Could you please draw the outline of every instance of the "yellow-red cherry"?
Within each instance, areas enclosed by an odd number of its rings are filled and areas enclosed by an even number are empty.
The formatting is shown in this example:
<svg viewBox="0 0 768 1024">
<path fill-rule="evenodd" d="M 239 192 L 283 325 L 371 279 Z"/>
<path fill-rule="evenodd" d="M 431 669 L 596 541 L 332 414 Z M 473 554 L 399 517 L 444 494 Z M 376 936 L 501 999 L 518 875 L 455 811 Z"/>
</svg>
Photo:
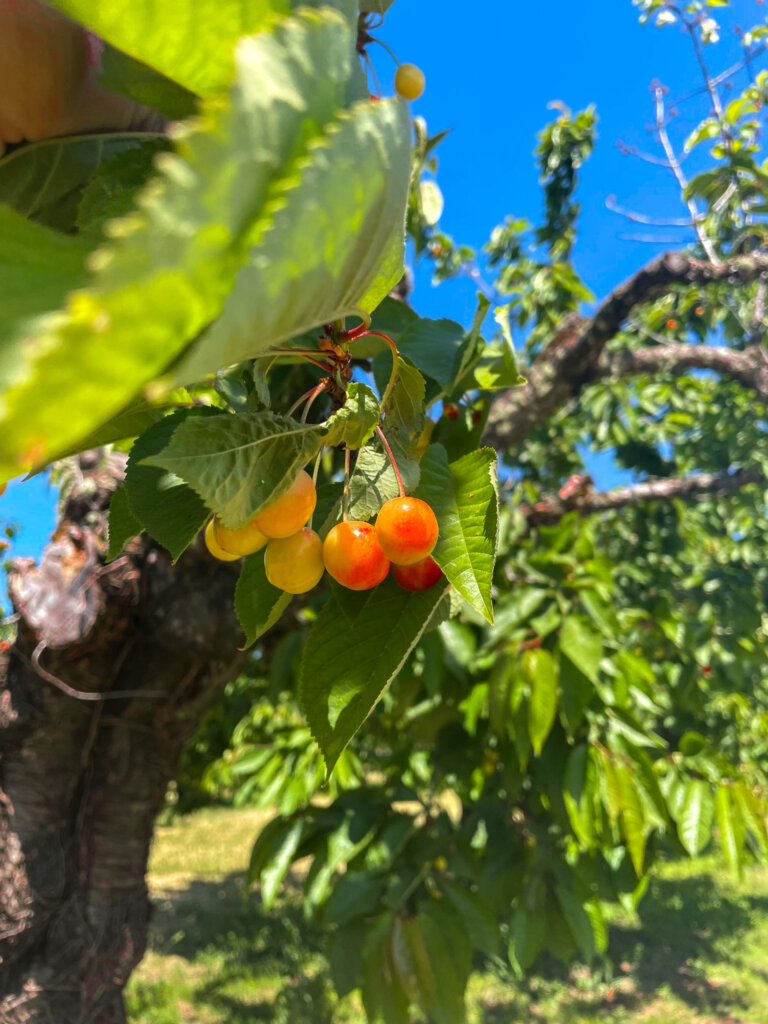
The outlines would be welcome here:
<svg viewBox="0 0 768 1024">
<path fill-rule="evenodd" d="M 265 551 L 265 569 L 267 578 L 272 585 L 290 594 L 303 594 L 314 588 L 320 581 L 324 572 L 323 551 L 323 544 L 317 533 L 306 527 L 289 537 L 270 540 Z"/>
<path fill-rule="evenodd" d="M 204 538 L 206 546 L 210 554 L 216 558 L 223 561 L 232 561 L 237 560 L 240 556 L 236 554 L 229 553 L 220 547 L 216 540 L 214 528 L 214 521 L 213 519 L 208 522 L 205 531 Z"/>
<path fill-rule="evenodd" d="M 411 565 L 401 566 L 393 564 L 391 572 L 398 584 L 407 590 L 417 592 L 429 589 L 436 584 L 443 576 L 442 570 L 430 556 L 422 561 Z"/>
<path fill-rule="evenodd" d="M 417 498 L 404 496 L 389 500 L 381 507 L 376 520 L 376 530 L 379 543 L 386 556 L 396 565 L 411 565 L 421 561 L 430 555 L 436 544 L 438 535 L 438 524 L 434 512 L 426 502 Z"/>
<path fill-rule="evenodd" d="M 339 584 L 351 590 L 360 591 L 371 589 L 383 581 L 390 569 L 390 562 L 380 547 L 375 527 L 367 522 L 357 521 L 346 521 L 338 524 L 330 530 L 323 544 L 323 558 L 326 570 Z"/>
<path fill-rule="evenodd" d="M 416 65 L 405 63 L 398 67 L 394 78 L 395 89 L 399 96 L 409 101 L 413 101 L 421 97 L 425 89 L 425 75 Z"/>
<path fill-rule="evenodd" d="M 253 521 L 257 528 L 268 538 L 286 538 L 298 532 L 310 519 L 314 511 L 317 499 L 315 486 L 312 477 L 303 469 L 283 495 L 256 515 Z"/>
<path fill-rule="evenodd" d="M 214 517 L 212 521 L 212 535 L 219 548 L 231 556 L 238 557 L 245 556 L 257 552 L 266 545 L 268 538 L 255 526 L 255 520 L 252 520 L 243 527 L 236 529 L 231 529 L 224 526 L 218 518 Z"/>
</svg>

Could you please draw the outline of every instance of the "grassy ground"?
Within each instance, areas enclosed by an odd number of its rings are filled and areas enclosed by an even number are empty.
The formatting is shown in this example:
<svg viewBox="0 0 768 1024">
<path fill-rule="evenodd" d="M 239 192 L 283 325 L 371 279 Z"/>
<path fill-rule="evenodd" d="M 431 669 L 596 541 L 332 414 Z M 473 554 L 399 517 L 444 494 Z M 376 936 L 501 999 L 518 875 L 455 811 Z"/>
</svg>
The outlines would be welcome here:
<svg viewBox="0 0 768 1024">
<path fill-rule="evenodd" d="M 337 1004 L 324 972 L 318 939 L 306 928 L 298 911 L 287 900 L 273 917 L 262 914 L 257 900 L 244 895 L 242 880 L 251 842 L 266 818 L 262 812 L 203 811 L 159 831 L 150 866 L 150 882 L 157 906 L 149 953 L 128 988 L 129 1021 L 138 1024 L 363 1024 L 362 1006 L 353 999 Z M 594 972 L 580 967 L 568 972 L 555 968 L 520 987 L 499 963 L 473 976 L 469 993 L 468 1024 L 515 1024 L 520 1021 L 556 1024 L 595 1024 L 606 1021 L 627 1024 L 768 1024 L 768 870 L 751 870 L 741 884 L 729 877 L 714 860 L 666 865 L 653 880 L 642 907 L 642 923 L 619 919 L 612 932 L 609 964 Z"/>
</svg>

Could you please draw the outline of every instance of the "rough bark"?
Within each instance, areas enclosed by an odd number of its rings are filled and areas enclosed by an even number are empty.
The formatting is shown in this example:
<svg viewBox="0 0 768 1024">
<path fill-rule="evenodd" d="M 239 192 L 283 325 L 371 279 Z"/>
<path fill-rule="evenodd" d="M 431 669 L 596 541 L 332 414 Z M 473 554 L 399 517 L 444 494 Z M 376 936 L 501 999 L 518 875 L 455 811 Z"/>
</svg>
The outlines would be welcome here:
<svg viewBox="0 0 768 1024">
<path fill-rule="evenodd" d="M 18 641 L 0 657 L 0 1020 L 5 1024 L 42 1021 L 58 1024 L 117 1024 L 125 1019 L 121 990 L 145 950 L 150 907 L 144 880 L 153 824 L 184 745 L 207 706 L 239 669 L 241 635 L 231 607 L 236 571 L 193 547 L 174 568 L 165 552 L 138 538 L 116 562 L 103 566 L 105 507 L 121 467 L 112 461 L 105 471 L 81 456 L 81 475 L 39 568 L 26 559 L 14 564 L 9 585 L 19 620 Z M 77 700 L 57 687 L 55 681 L 106 699 Z M 138 691 L 138 696 L 117 696 L 126 691 Z"/>
<path fill-rule="evenodd" d="M 599 368 L 599 362 L 609 341 L 617 335 L 635 307 L 667 293 L 676 285 L 695 284 L 703 285 L 723 281 L 737 286 L 758 280 L 768 275 L 768 256 L 758 254 L 736 258 L 716 265 L 693 259 L 681 253 L 671 252 L 655 259 L 613 291 L 605 300 L 591 319 L 574 319 L 555 345 L 550 345 L 523 371 L 528 383 L 504 394 L 495 401 L 490 414 L 484 440 L 495 447 L 505 449 L 520 442 L 581 392 L 586 385 L 604 375 Z"/>
</svg>

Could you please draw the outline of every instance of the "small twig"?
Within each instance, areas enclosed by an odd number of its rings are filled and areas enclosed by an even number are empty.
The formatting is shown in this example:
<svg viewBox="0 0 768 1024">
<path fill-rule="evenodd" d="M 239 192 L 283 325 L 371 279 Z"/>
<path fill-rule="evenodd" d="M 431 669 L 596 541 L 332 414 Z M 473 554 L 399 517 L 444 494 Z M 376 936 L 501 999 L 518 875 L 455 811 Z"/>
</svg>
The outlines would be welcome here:
<svg viewBox="0 0 768 1024">
<path fill-rule="evenodd" d="M 605 202 L 607 209 L 620 215 L 633 222 L 650 226 L 669 227 L 692 227 L 694 226 L 690 219 L 677 218 L 663 219 L 652 218 L 642 214 L 626 209 L 618 204 L 615 196 L 609 196 Z"/>
<path fill-rule="evenodd" d="M 657 85 L 654 91 L 655 97 L 657 130 L 671 170 L 675 177 L 683 196 L 688 186 L 688 182 L 672 146 L 665 124 L 665 111 L 662 87 Z M 712 244 L 705 232 L 702 225 L 702 217 L 693 198 L 686 201 L 698 239 L 710 262 L 715 265 L 719 264 L 719 260 Z"/>
<path fill-rule="evenodd" d="M 133 698 L 164 699 L 169 694 L 159 691 L 123 690 L 106 693 L 91 692 L 76 690 L 48 671 L 40 663 L 40 658 L 48 645 L 45 641 L 40 641 L 36 647 L 28 663 L 39 676 L 72 698 L 83 701 L 102 701 Z M 28 660 L 16 646 L 10 649 L 17 654 L 23 661 Z"/>
</svg>

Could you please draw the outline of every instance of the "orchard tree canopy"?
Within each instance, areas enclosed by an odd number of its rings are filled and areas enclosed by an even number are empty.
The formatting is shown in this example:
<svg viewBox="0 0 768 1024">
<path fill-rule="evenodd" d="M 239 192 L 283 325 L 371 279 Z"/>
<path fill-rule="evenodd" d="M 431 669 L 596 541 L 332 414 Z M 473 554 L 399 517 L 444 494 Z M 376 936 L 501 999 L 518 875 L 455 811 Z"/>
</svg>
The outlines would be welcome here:
<svg viewBox="0 0 768 1024">
<path fill-rule="evenodd" d="M 2 1020 L 122 1020 L 121 989 L 146 944 L 145 862 L 154 819 L 181 760 L 181 787 L 279 809 L 254 845 L 249 876 L 269 908 L 294 860 L 312 858 L 303 893 L 308 920 L 327 931 L 330 966 L 340 995 L 360 988 L 369 1023 L 408 1024 L 415 1006 L 433 1024 L 460 1024 L 473 955 L 504 956 L 519 975 L 545 954 L 593 959 L 607 952 L 606 903 L 637 905 L 659 852 L 696 855 L 715 842 L 734 871 L 768 851 L 764 757 L 768 726 L 765 658 L 768 546 L 766 173 L 760 135 L 768 83 L 762 64 L 767 26 L 743 34 L 744 61 L 717 74 L 718 1 L 635 0 L 648 31 L 682 29 L 698 60 L 711 112 L 682 140 L 663 85 L 652 91 L 658 158 L 677 184 L 690 243 L 656 257 L 599 300 L 574 267 L 580 171 L 595 146 L 598 111 L 559 108 L 536 145 L 544 214 L 535 226 L 511 213 L 478 253 L 440 230 L 439 142 L 403 99 L 421 87 L 414 69 L 400 68 L 399 97 L 380 96 L 368 51 L 386 25 L 387 0 L 195 0 L 127 5 L 117 0 L 24 0 L 0 7 L 0 145 L 0 482 L 53 465 L 62 486 L 61 525 L 40 566 L 11 563 L 12 617 L 0 662 L 0 961 L 10 966 L 0 983 Z M 406 240 L 439 282 L 468 274 L 479 286 L 473 322 L 423 318 L 407 301 Z M 223 742 L 204 713 L 241 668 L 251 706 Z M 381 508 L 403 510 L 405 495 L 438 535 L 387 534 Z M 592 454 L 611 452 L 627 483 L 601 492 L 588 474 Z M 46 73 L 29 82 L 30 47 Z M 690 152 L 701 169 L 688 178 L 682 156 Z"/>
</svg>

